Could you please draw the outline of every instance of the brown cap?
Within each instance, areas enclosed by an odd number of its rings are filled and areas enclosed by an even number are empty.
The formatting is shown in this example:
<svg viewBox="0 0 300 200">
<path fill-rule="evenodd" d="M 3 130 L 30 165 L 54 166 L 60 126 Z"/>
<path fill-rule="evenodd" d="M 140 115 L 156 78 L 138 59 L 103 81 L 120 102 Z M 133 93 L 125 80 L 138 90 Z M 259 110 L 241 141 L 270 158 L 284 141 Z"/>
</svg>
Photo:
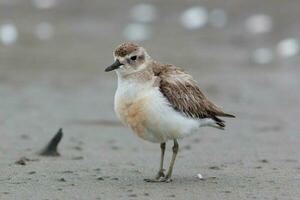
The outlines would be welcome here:
<svg viewBox="0 0 300 200">
<path fill-rule="evenodd" d="M 114 52 L 115 55 L 118 56 L 123 57 L 137 50 L 139 46 L 133 43 L 125 42 L 127 43 L 124 43 L 118 46 Z"/>
</svg>

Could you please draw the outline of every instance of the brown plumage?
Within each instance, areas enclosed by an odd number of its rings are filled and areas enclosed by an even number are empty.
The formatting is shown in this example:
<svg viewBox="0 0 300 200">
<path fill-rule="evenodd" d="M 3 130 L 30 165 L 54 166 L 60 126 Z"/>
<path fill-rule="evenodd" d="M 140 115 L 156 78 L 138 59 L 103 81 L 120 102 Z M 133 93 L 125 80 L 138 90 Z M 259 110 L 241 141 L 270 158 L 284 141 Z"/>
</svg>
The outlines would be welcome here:
<svg viewBox="0 0 300 200">
<path fill-rule="evenodd" d="M 134 50 L 135 52 L 138 48 L 138 46 L 137 45 L 133 43 L 127 43 L 129 42 L 125 43 L 124 43 L 118 46 L 114 52 L 115 56 L 118 56 L 123 57 L 133 52 Z"/>
<path fill-rule="evenodd" d="M 225 127 L 224 121 L 218 117 L 233 117 L 235 116 L 224 112 L 206 98 L 190 75 L 186 73 L 181 69 L 173 65 L 165 65 L 154 61 L 146 51 L 145 49 L 134 44 L 130 43 L 123 43 L 115 50 L 114 54 L 115 60 L 114 64 L 106 68 L 105 71 L 117 70 L 118 82 L 118 88 L 115 95 L 115 111 L 123 123 L 127 125 L 141 138 L 154 143 L 160 143 L 161 153 L 160 166 L 157 175 L 152 179 L 144 179 L 148 182 L 170 182 L 174 165 L 179 148 L 177 140 L 179 138 L 187 136 L 204 126 L 210 126 L 222 129 Z M 173 140 L 174 144 L 172 148 L 173 152 L 170 164 L 166 174 L 164 173 L 163 164 L 165 152 L 165 145 L 168 140 Z"/>
<path fill-rule="evenodd" d="M 234 115 L 223 112 L 222 110 L 206 98 L 199 88 L 196 83 L 190 75 L 186 73 L 181 69 L 173 65 L 168 64 L 164 65 L 158 63 L 154 63 L 152 68 L 155 76 L 159 77 L 160 82 L 159 87 L 161 92 L 167 99 L 172 107 L 176 110 L 190 117 L 195 118 L 210 118 L 214 119 L 219 126 L 221 128 L 225 127 L 224 121 L 217 117 L 235 117 Z"/>
</svg>

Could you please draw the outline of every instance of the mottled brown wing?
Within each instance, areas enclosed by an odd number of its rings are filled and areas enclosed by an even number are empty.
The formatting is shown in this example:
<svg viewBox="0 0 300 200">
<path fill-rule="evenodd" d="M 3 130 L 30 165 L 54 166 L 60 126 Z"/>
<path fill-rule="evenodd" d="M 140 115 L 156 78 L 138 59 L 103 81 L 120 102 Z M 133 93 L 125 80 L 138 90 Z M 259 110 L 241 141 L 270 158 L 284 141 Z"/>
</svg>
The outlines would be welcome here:
<svg viewBox="0 0 300 200">
<path fill-rule="evenodd" d="M 186 73 L 181 69 L 172 65 L 163 65 L 155 64 L 153 68 L 154 74 L 160 78 L 160 90 L 163 94 L 168 100 L 173 108 L 178 111 L 181 112 L 190 117 L 197 118 L 211 118 L 218 122 L 222 123 L 224 121 L 216 117 L 218 116 L 225 117 L 234 117 L 234 116 L 223 112 L 223 111 L 207 99 L 204 95 L 200 90 L 196 83 L 190 75 Z"/>
</svg>

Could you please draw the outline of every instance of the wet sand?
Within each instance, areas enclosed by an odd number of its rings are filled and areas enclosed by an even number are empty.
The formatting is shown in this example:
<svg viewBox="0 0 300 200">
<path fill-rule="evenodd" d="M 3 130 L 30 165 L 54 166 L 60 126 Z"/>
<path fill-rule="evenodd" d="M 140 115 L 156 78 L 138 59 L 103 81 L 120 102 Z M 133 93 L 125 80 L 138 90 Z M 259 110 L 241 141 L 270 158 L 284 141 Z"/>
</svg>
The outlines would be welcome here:
<svg viewBox="0 0 300 200">
<path fill-rule="evenodd" d="M 124 24 L 132 21 L 125 15 L 130 6 L 122 1 L 121 6 L 114 1 L 105 3 L 101 2 L 84 3 L 77 1 L 70 6 L 67 1 L 56 11 L 39 12 L 20 2 L 11 8 L 11 17 L 17 19 L 16 23 L 20 28 L 20 37 L 16 45 L 0 48 L 0 199 L 231 199 L 300 199 L 300 145 L 299 122 L 300 100 L 299 56 L 285 60 L 276 57 L 269 65 L 257 65 L 250 60 L 252 50 L 264 46 L 274 47 L 274 43 L 286 37 L 296 37 L 300 30 L 298 10 L 300 5 L 298 1 L 264 1 L 258 9 L 257 4 L 244 1 L 232 0 L 227 6 L 214 2 L 201 4 L 210 8 L 221 7 L 227 9 L 229 17 L 227 27 L 221 30 L 206 27 L 197 31 L 187 31 L 177 23 L 178 12 L 194 4 L 178 3 L 170 8 L 170 0 L 155 4 L 163 11 L 161 15 L 162 19 L 153 23 L 154 34 L 150 40 L 141 43 L 155 59 L 181 66 L 191 73 L 209 98 L 228 111 L 236 114 L 238 118 L 226 120 L 226 131 L 203 127 L 198 133 L 179 141 L 180 149 L 171 183 L 147 183 L 142 180 L 153 176 L 158 168 L 160 152 L 159 145 L 149 143 L 138 138 L 127 128 L 119 123 L 113 111 L 113 97 L 116 86 L 116 77 L 114 73 L 104 73 L 104 68 L 112 62 L 111 52 L 116 45 L 124 39 L 119 36 Z M 250 14 L 264 11 L 271 15 L 275 22 L 274 32 L 261 36 L 253 36 L 244 32 L 244 21 Z M 48 41 L 38 41 L 31 35 L 31 28 L 42 19 L 50 21 L 56 27 L 54 37 Z M 64 129 L 64 136 L 58 147 L 61 157 L 42 157 L 37 154 L 49 141 L 60 127 Z M 170 159 L 171 141 L 167 146 L 166 165 Z M 25 156 L 24 165 L 14 163 Z M 197 179 L 197 173 L 203 174 L 204 180 Z M 5 9 L 2 5 L 0 11 L 2 17 Z"/>
</svg>

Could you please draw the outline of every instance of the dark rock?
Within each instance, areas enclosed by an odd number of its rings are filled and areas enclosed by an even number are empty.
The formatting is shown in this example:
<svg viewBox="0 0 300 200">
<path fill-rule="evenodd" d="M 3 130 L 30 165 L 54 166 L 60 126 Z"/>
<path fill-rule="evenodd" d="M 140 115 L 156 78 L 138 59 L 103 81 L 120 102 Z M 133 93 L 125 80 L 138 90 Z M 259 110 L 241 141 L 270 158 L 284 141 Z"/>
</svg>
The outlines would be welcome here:
<svg viewBox="0 0 300 200">
<path fill-rule="evenodd" d="M 60 156 L 59 152 L 57 151 L 57 147 L 63 136 L 62 128 L 60 128 L 58 132 L 56 134 L 51 140 L 45 148 L 40 153 L 40 155 L 45 156 Z"/>
</svg>

